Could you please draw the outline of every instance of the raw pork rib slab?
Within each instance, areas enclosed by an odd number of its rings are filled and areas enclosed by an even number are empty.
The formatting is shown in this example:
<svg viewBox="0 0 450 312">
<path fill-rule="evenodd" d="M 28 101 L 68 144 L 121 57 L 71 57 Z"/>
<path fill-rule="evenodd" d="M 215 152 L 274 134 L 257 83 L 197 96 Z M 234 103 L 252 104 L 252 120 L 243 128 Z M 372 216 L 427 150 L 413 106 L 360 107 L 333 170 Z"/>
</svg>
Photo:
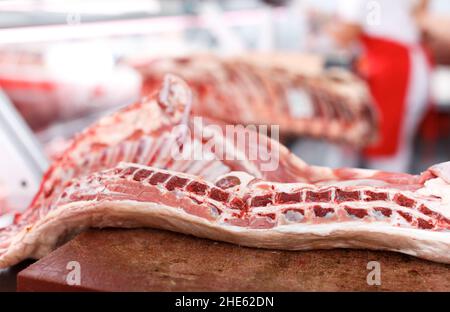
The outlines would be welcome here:
<svg viewBox="0 0 450 312">
<path fill-rule="evenodd" d="M 16 236 L 23 230 L 28 228 L 48 213 L 53 201 L 57 200 L 71 179 L 84 176 L 97 171 L 114 167 L 120 162 L 125 161 L 197 175 L 212 181 L 220 175 L 233 171 L 245 171 L 257 177 L 273 181 L 303 181 L 333 176 L 331 169 L 311 167 L 290 153 L 285 147 L 263 135 L 256 135 L 256 140 L 241 147 L 235 140 L 230 141 L 217 127 L 209 127 L 208 120 L 198 123 L 190 118 L 191 96 L 190 90 L 184 82 L 174 76 L 168 75 L 160 92 L 99 121 L 76 136 L 65 152 L 56 160 L 45 174 L 39 190 L 28 210 L 3 215 L 0 230 L 0 267 L 14 264 L 3 261 L 3 254 L 15 246 Z M 188 152 L 187 157 L 175 160 L 171 152 L 174 147 Z M 225 161 L 219 150 L 207 149 L 202 148 L 208 144 L 213 147 L 218 144 L 226 151 Z M 264 171 L 264 165 L 271 162 L 280 163 L 276 170 Z M 259 159 L 249 160 L 248 154 L 257 147 Z M 238 135 L 244 136 L 251 131 L 239 126 L 236 130 Z M 32 252 L 24 252 L 16 261 L 31 256 Z M 264 150 L 259 148 L 258 142 L 264 142 L 268 148 Z M 192 152 L 196 155 L 200 152 L 202 157 L 189 157 Z"/>
<path fill-rule="evenodd" d="M 206 116 L 229 123 L 250 124 L 278 124 L 283 133 L 299 135 L 307 135 L 346 143 L 358 147 L 368 144 L 377 137 L 377 117 L 368 91 L 363 82 L 344 70 L 335 69 L 314 71 L 305 69 L 307 64 L 302 64 L 302 59 L 291 57 L 289 64 L 281 64 L 271 61 L 267 65 L 267 59 L 273 60 L 274 56 L 265 59 L 264 63 L 252 56 L 245 58 L 221 58 L 210 55 L 195 55 L 188 58 L 158 59 L 134 65 L 142 74 L 144 80 L 143 93 L 145 94 L 158 87 L 163 76 L 166 72 L 174 73 L 185 79 L 192 88 L 196 97 L 193 107 L 193 114 Z M 295 66 L 299 62 L 304 66 Z"/>
<path fill-rule="evenodd" d="M 11 222 L 0 230 L 0 267 L 7 267 L 29 257 L 40 258 L 77 233 L 89 227 L 156 227 L 249 246 L 300 250 L 315 248 L 334 248 L 338 247 L 384 249 L 402 252 L 435 261 L 450 263 L 449 207 L 450 203 L 450 163 L 433 166 L 420 176 L 355 169 L 335 169 L 310 166 L 294 156 L 284 146 L 261 135 L 256 136 L 256 141 L 243 146 L 229 140 L 217 128 L 208 128 L 208 124 L 195 124 L 189 114 L 191 98 L 189 89 L 184 82 L 173 76 L 167 76 L 159 94 L 103 119 L 76 137 L 69 148 L 52 166 L 46 174 L 39 191 L 30 207 L 24 212 L 17 212 Z M 199 160 L 174 158 L 171 149 L 183 151 L 207 146 L 211 141 L 225 145 L 230 160 L 222 160 L 218 150 L 202 150 L 203 158 Z M 258 148 L 264 143 L 270 147 L 260 159 L 252 160 L 247 155 L 248 150 Z M 279 165 L 271 170 L 264 170 L 266 164 L 275 158 Z M 250 130 L 238 127 L 238 134 L 250 135 Z"/>
<path fill-rule="evenodd" d="M 231 172 L 212 183 L 196 176 L 129 163 L 123 163 L 118 166 L 71 182 L 50 208 L 50 212 L 16 236 L 11 246 L 1 257 L 3 266 L 16 262 L 26 256 L 40 257 L 52 250 L 59 241 L 90 227 L 121 227 L 125 228 L 146 227 L 160 228 L 243 245 L 265 248 L 300 250 L 316 248 L 365 248 L 397 251 L 435 261 L 450 263 L 450 221 L 448 217 L 449 205 L 436 196 L 441 191 L 449 193 L 450 187 L 444 180 L 449 176 L 435 176 L 436 171 L 440 175 L 439 167 L 433 168 L 423 176 L 424 182 L 413 186 L 408 190 L 396 189 L 395 185 L 372 186 L 365 180 L 333 185 L 317 185 L 305 183 L 275 183 L 256 179 L 245 172 Z M 436 192 L 437 185 L 443 188 Z M 450 164 L 445 164 L 446 170 Z"/>
</svg>

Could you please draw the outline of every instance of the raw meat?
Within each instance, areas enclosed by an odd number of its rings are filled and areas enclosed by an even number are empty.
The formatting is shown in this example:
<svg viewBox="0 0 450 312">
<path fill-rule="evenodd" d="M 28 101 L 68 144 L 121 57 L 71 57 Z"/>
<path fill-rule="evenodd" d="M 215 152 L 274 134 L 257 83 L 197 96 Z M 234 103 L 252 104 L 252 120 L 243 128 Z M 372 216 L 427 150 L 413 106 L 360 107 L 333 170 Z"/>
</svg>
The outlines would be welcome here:
<svg viewBox="0 0 450 312">
<path fill-rule="evenodd" d="M 296 181 L 334 174 L 329 169 L 310 167 L 294 156 L 284 147 L 264 136 L 241 127 L 234 129 L 242 137 L 251 132 L 255 140 L 240 146 L 238 142 L 225 137 L 220 126 L 212 127 L 203 119 L 198 122 L 190 118 L 191 96 L 190 90 L 184 82 L 173 76 L 167 76 L 163 87 L 160 93 L 104 118 L 75 137 L 65 152 L 56 160 L 45 174 L 39 190 L 29 208 L 22 214 L 17 212 L 11 224 L 4 226 L 0 231 L 0 250 L 9 245 L 15 234 L 47 214 L 53 201 L 57 199 L 66 185 L 72 178 L 84 176 L 90 173 L 113 167 L 122 161 L 137 163 L 189 173 L 213 180 L 218 176 L 236 170 L 246 171 L 257 177 L 275 181 Z M 265 166 L 273 163 L 279 165 L 274 170 L 264 171 Z M 258 153 L 252 161 L 249 156 L 256 147 Z M 184 152 L 185 156 L 179 154 L 175 160 L 173 150 Z M 266 143 L 267 149 L 262 149 L 258 144 Z M 215 145 L 220 148 L 214 150 Z"/>
<path fill-rule="evenodd" d="M 117 167 L 75 180 L 68 184 L 58 200 L 52 204 L 48 213 L 16 235 L 11 245 L 0 257 L 0 267 L 15 263 L 26 257 L 41 257 L 51 251 L 57 243 L 84 229 L 91 227 L 155 227 L 253 247 L 301 250 L 316 248 L 363 248 L 392 250 L 435 261 L 450 263 L 450 218 L 448 197 L 450 186 L 445 180 L 449 178 L 444 172 L 450 168 L 449 163 L 430 169 L 417 184 L 412 184 L 406 189 L 387 182 L 382 185 L 365 180 L 348 180 L 344 183 L 324 184 L 292 183 L 276 183 L 260 180 L 244 172 L 231 172 L 212 183 L 196 176 L 134 164 L 122 163 Z"/>
<path fill-rule="evenodd" d="M 277 142 L 243 127 L 235 127 L 233 135 L 254 137 L 243 145 L 223 134 L 224 125 L 213 127 L 206 121 L 200 123 L 190 116 L 191 97 L 189 88 L 180 79 L 168 75 L 160 93 L 101 120 L 76 137 L 68 149 L 49 169 L 32 204 L 23 215 L 17 213 L 12 223 L 0 230 L 0 267 L 10 266 L 28 257 L 40 258 L 72 235 L 90 226 L 95 227 L 115 226 L 120 227 L 154 226 L 256 247 L 296 249 L 343 247 L 358 247 L 395 250 L 436 261 L 449 262 L 449 199 L 450 164 L 442 164 L 431 168 L 421 176 L 416 176 L 357 169 L 337 169 L 309 166 Z M 134 163 L 116 167 L 121 162 Z M 250 157 L 256 149 L 258 157 Z M 156 172 L 158 168 L 171 170 Z M 178 154 L 192 151 L 196 153 Z M 181 185 L 187 185 L 182 191 Z"/>
<path fill-rule="evenodd" d="M 193 108 L 194 114 L 205 116 L 231 123 L 248 124 L 275 124 L 280 125 L 282 133 L 300 135 L 308 135 L 347 143 L 359 148 L 374 141 L 377 134 L 377 119 L 371 99 L 364 83 L 346 71 L 334 69 L 318 72 L 303 70 L 293 64 L 280 64 L 274 62 L 267 64 L 249 57 L 243 58 L 224 59 L 209 55 L 199 55 L 186 58 L 159 59 L 137 65 L 136 68 L 142 73 L 144 82 L 143 93 L 146 94 L 158 87 L 164 74 L 168 72 L 175 73 L 185 79 L 193 89 L 196 97 Z M 297 60 L 292 57 L 292 62 L 300 62 L 304 59 Z"/>
</svg>

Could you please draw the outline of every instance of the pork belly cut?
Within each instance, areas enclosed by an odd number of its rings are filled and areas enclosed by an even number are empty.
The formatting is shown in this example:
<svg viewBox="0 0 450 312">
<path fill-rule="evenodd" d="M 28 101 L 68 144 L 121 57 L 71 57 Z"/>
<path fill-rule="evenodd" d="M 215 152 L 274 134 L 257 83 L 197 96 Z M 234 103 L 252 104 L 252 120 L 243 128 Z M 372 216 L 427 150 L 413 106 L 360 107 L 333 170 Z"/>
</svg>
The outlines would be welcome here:
<svg viewBox="0 0 450 312">
<path fill-rule="evenodd" d="M 292 154 L 278 142 L 243 127 L 236 127 L 234 135 L 254 137 L 243 146 L 223 134 L 224 125 L 213 125 L 209 120 L 197 124 L 189 112 L 192 99 L 189 87 L 179 78 L 169 74 L 165 79 L 162 89 L 144 100 L 100 120 L 77 136 L 67 149 L 45 174 L 40 189 L 32 203 L 27 209 L 3 215 L 0 231 L 0 267 L 7 267 L 29 257 L 38 259 L 75 234 L 89 227 L 155 227 L 248 246 L 297 250 L 340 247 L 394 250 L 436 261 L 449 263 L 449 206 L 450 163 L 433 166 L 420 176 L 351 168 L 335 169 L 311 166 Z M 181 156 L 175 152 L 200 152 L 202 157 Z M 256 159 L 248 153 L 256 149 L 261 152 Z M 266 169 L 272 161 L 277 165 Z M 225 158 L 220 149 L 227 151 Z M 221 148 L 210 149 L 214 145 Z"/>
<path fill-rule="evenodd" d="M 448 198 L 440 197 L 441 192 L 450 193 L 450 185 L 440 176 L 433 176 L 414 191 L 404 191 L 389 187 L 374 187 L 370 185 L 346 186 L 321 186 L 305 183 L 275 183 L 258 179 L 244 172 L 232 172 L 217 178 L 215 184 L 197 176 L 130 163 L 121 163 L 117 167 L 103 171 L 72 181 L 47 211 L 12 237 L 9 244 L 3 244 L 0 253 L 0 266 L 5 267 L 28 257 L 42 257 L 72 235 L 90 227 L 124 227 L 154 227 L 252 247 L 303 250 L 315 248 L 364 248 L 396 251 L 439 262 L 450 263 L 450 212 Z M 386 194 L 385 199 L 372 200 L 371 193 Z M 438 184 L 442 189 L 437 191 L 433 188 Z M 223 182 L 234 181 L 231 185 Z"/>
</svg>

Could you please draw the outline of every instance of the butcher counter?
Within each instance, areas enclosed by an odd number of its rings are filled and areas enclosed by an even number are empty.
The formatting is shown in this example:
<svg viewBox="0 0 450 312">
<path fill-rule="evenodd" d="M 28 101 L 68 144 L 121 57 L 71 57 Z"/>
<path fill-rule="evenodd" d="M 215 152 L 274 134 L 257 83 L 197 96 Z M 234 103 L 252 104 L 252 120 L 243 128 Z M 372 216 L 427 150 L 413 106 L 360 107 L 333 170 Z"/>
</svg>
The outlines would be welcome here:
<svg viewBox="0 0 450 312">
<path fill-rule="evenodd" d="M 100 291 L 450 291 L 450 265 L 435 263 L 396 253 L 361 250 L 323 250 L 296 252 L 247 248 L 165 231 L 146 229 L 126 230 L 107 229 L 89 231 L 79 235 L 47 256 L 26 267 L 31 262 L 27 262 L 0 274 L 1 291 L 15 286 L 13 278 L 17 275 L 17 291 L 68 291 L 77 290 Z"/>
</svg>

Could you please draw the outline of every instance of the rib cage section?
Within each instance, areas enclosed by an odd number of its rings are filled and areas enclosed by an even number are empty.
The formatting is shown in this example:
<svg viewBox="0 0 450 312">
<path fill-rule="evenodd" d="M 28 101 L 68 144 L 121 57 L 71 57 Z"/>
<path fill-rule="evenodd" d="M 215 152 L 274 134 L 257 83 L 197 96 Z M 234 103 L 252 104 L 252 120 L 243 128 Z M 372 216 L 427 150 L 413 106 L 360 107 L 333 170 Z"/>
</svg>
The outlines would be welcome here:
<svg viewBox="0 0 450 312">
<path fill-rule="evenodd" d="M 427 208 L 427 202 L 433 199 L 419 199 L 413 194 L 408 194 L 390 189 L 374 189 L 367 187 L 357 190 L 353 188 L 321 187 L 304 184 L 272 184 L 254 179 L 247 185 L 239 184 L 231 188 L 224 189 L 212 183 L 194 176 L 150 167 L 138 166 L 131 164 L 122 164 L 117 168 L 93 175 L 82 182 L 77 182 L 63 194 L 54 207 L 70 202 L 97 200 L 115 200 L 117 194 L 128 195 L 129 189 L 115 188 L 123 180 L 149 187 L 156 187 L 160 192 L 160 196 L 164 197 L 166 192 L 175 192 L 179 197 L 192 199 L 192 203 L 210 209 L 209 217 L 216 222 L 254 228 L 268 228 L 295 223 L 306 224 L 361 221 L 370 222 L 383 222 L 392 226 L 405 227 L 437 231 L 446 231 L 450 229 L 450 220 L 442 215 Z M 240 173 L 231 173 L 223 178 L 236 178 Z M 237 195 L 236 188 L 240 188 L 242 195 Z M 138 195 L 131 200 L 141 200 Z M 102 189 L 100 192 L 91 192 Z"/>
</svg>

